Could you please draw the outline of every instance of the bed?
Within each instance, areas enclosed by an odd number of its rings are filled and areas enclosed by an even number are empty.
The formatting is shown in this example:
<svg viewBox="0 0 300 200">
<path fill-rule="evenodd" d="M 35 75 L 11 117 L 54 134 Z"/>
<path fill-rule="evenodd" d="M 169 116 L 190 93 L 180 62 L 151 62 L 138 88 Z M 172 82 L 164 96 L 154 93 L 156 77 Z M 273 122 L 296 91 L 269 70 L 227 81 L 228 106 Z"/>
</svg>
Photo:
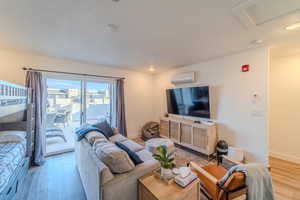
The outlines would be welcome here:
<svg viewBox="0 0 300 200">
<path fill-rule="evenodd" d="M 28 101 L 28 91 L 26 88 L 6 82 L 0 80 L 0 200 L 13 200 L 20 192 L 20 187 L 23 183 L 25 178 L 27 175 L 29 167 L 30 155 L 28 146 L 30 145 L 29 141 L 30 141 L 28 125 L 29 107 L 27 103 Z"/>
</svg>

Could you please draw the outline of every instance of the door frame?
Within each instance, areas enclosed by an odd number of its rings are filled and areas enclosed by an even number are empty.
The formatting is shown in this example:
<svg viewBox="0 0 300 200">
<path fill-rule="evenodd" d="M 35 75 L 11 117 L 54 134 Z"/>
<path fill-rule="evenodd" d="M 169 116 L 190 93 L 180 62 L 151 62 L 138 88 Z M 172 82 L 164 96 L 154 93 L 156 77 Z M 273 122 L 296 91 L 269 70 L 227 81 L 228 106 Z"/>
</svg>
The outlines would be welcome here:
<svg viewBox="0 0 300 200">
<path fill-rule="evenodd" d="M 83 90 L 82 95 L 83 93 L 82 100 L 82 115 L 81 113 L 83 123 L 87 123 L 87 114 L 86 109 L 87 105 L 86 100 L 87 88 L 87 84 L 88 82 L 97 83 L 101 83 L 108 84 L 111 86 L 109 87 L 111 100 L 110 105 L 110 113 L 109 120 L 110 118 L 110 123 L 113 123 L 113 118 L 112 113 L 114 109 L 113 108 L 115 104 L 114 85 L 115 80 L 102 80 L 86 79 L 84 80 L 83 81 Z"/>
<path fill-rule="evenodd" d="M 110 123 L 115 123 L 113 112 L 115 111 L 116 107 L 115 86 L 116 80 L 114 79 L 104 78 L 94 77 L 75 75 L 56 73 L 50 72 L 46 72 L 42 74 L 44 74 L 45 84 L 47 87 L 47 79 L 67 80 L 74 81 L 80 81 L 81 85 L 80 91 L 80 125 L 86 123 L 86 98 L 87 82 L 104 83 L 109 83 L 110 85 L 110 93 L 111 97 L 110 110 Z M 52 152 L 50 153 L 45 153 L 45 157 L 69 152 L 73 152 L 75 149 L 75 145 L 73 148 L 69 148 L 64 150 Z M 48 152 L 46 150 L 46 139 L 45 137 L 43 148 L 44 152 Z M 43 113 L 47 114 L 46 113 L 46 107 L 45 105 Z M 47 88 L 45 88 L 46 95 L 48 94 Z M 44 115 L 43 118 L 46 119 L 46 115 Z M 49 98 L 47 95 L 45 99 Z M 46 128 L 45 125 L 44 128 Z"/>
</svg>

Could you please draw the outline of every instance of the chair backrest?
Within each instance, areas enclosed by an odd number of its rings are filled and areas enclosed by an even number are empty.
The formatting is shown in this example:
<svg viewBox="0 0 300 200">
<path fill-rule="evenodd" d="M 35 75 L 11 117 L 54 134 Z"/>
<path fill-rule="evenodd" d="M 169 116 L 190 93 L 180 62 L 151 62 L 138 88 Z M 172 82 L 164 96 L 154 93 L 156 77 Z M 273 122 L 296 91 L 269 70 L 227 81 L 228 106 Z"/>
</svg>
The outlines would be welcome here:
<svg viewBox="0 0 300 200">
<path fill-rule="evenodd" d="M 55 123 L 56 113 L 47 113 L 46 118 L 46 128 L 50 128 L 55 126 L 54 123 Z"/>
<path fill-rule="evenodd" d="M 245 186 L 245 182 L 246 178 L 245 174 L 241 172 L 234 172 L 227 180 L 223 186 L 226 189 L 230 191 L 232 191 L 238 188 Z M 226 198 L 226 192 L 225 194 L 224 190 L 220 190 L 220 192 L 218 196 L 218 200 L 225 200 Z"/>
<path fill-rule="evenodd" d="M 232 191 L 236 189 L 241 188 L 246 185 L 245 184 L 245 179 L 246 177 L 244 173 L 240 172 L 235 172 L 226 180 L 225 184 L 221 188 L 218 183 L 219 183 L 220 178 L 225 175 L 227 171 L 224 167 L 217 165 L 211 165 L 204 167 L 202 167 L 191 161 L 190 165 L 191 169 L 195 172 L 196 172 L 202 183 L 206 191 L 211 195 L 214 200 L 227 200 L 226 198 L 226 194 L 222 188 L 228 191 Z M 244 192 L 246 191 L 241 191 Z"/>
</svg>

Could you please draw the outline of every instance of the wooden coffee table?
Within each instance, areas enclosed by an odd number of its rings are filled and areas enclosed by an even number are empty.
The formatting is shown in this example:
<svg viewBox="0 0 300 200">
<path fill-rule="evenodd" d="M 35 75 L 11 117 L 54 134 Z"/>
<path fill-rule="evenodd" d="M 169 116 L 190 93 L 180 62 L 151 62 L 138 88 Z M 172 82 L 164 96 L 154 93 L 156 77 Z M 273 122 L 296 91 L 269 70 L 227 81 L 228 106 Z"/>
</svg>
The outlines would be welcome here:
<svg viewBox="0 0 300 200">
<path fill-rule="evenodd" d="M 144 176 L 139 179 L 138 184 L 139 200 L 199 200 L 200 198 L 200 188 L 199 179 L 197 179 L 187 186 L 188 187 L 183 188 L 181 187 L 177 184 L 175 182 L 167 183 L 154 175 L 154 173 L 151 173 Z"/>
</svg>

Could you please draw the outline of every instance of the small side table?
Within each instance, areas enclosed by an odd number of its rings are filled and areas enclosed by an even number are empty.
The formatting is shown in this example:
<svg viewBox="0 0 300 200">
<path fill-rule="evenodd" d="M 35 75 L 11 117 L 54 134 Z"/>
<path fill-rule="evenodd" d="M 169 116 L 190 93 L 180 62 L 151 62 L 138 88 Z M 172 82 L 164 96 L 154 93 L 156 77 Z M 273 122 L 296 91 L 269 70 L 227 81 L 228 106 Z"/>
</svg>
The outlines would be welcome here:
<svg viewBox="0 0 300 200">
<path fill-rule="evenodd" d="M 155 173 L 150 173 L 140 178 L 138 182 L 138 186 L 139 200 L 199 200 L 200 198 L 200 188 L 199 179 L 194 180 L 191 184 L 184 188 L 181 187 L 174 182 L 170 183 L 169 184 L 158 178 L 153 174 Z"/>
</svg>

